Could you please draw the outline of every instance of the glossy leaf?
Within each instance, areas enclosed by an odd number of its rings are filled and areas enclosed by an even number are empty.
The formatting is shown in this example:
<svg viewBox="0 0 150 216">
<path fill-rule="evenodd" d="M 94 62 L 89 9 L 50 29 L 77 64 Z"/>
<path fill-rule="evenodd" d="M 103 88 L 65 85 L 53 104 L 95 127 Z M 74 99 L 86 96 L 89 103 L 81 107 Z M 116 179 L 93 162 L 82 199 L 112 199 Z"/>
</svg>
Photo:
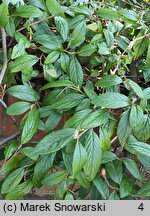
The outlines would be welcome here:
<svg viewBox="0 0 150 216">
<path fill-rule="evenodd" d="M 35 108 L 33 108 L 28 114 L 27 118 L 24 125 L 21 137 L 21 144 L 24 144 L 28 142 L 33 136 L 37 131 L 39 123 L 39 113 L 37 109 Z"/>
<path fill-rule="evenodd" d="M 5 27 L 7 24 L 9 20 L 8 14 L 9 16 L 8 5 L 6 3 L 2 3 L 1 5 L 0 3 L 0 25 L 1 27 Z"/>
<path fill-rule="evenodd" d="M 122 114 L 120 119 L 119 122 L 117 129 L 117 134 L 120 144 L 121 144 L 129 137 L 132 132 L 132 128 L 131 128 L 129 120 L 130 116 L 130 110 L 125 111 L 123 114 Z"/>
<path fill-rule="evenodd" d="M 112 9 L 102 8 L 97 11 L 97 15 L 104 19 L 117 20 L 121 17 L 117 11 L 113 11 Z"/>
<path fill-rule="evenodd" d="M 107 200 L 109 196 L 109 189 L 107 185 L 103 179 L 101 178 L 103 177 L 97 176 L 93 181 L 93 183 L 104 199 Z"/>
<path fill-rule="evenodd" d="M 55 155 L 57 154 L 53 153 L 50 153 L 52 154 L 47 153 L 47 155 L 41 156 L 37 162 L 34 168 L 34 172 L 32 182 L 35 187 L 41 187 L 42 183 L 41 185 L 41 182 L 52 166 L 54 161 Z"/>
<path fill-rule="evenodd" d="M 80 50 L 78 54 L 80 55 L 78 56 L 84 57 L 85 56 L 89 56 L 93 54 L 97 49 L 95 45 L 89 44 L 85 45 L 80 49 Z"/>
<path fill-rule="evenodd" d="M 108 174 L 112 180 L 118 184 L 120 184 L 120 183 L 122 179 L 123 174 L 122 163 L 120 161 L 116 160 L 105 164 L 107 172 L 108 172 Z"/>
<path fill-rule="evenodd" d="M 83 71 L 81 66 L 79 62 L 76 57 L 72 57 L 70 62 L 69 69 L 69 75 L 70 79 L 76 86 L 80 86 L 81 88 L 83 81 Z"/>
<path fill-rule="evenodd" d="M 126 176 L 123 176 L 123 178 L 120 184 L 120 197 L 123 198 L 129 195 L 130 193 L 131 195 L 132 189 L 132 183 L 130 179 Z"/>
<path fill-rule="evenodd" d="M 73 176 L 75 176 L 81 171 L 85 164 L 87 160 L 87 154 L 85 149 L 79 141 L 77 141 L 73 157 L 73 165 L 72 163 Z"/>
<path fill-rule="evenodd" d="M 150 149 L 150 145 L 146 144 L 148 143 L 138 142 L 131 134 L 127 142 L 124 147 L 125 147 L 125 149 L 133 154 L 138 155 L 138 154 L 142 154 L 146 156 L 149 156 Z"/>
<path fill-rule="evenodd" d="M 85 119 L 82 124 L 81 127 L 82 128 L 94 128 L 98 126 L 102 125 L 106 123 L 109 117 L 109 112 L 108 114 L 107 110 L 103 109 L 99 109 L 95 111 L 90 113 L 89 114 Z"/>
<path fill-rule="evenodd" d="M 126 159 L 123 159 L 123 162 L 126 167 L 129 171 L 136 179 L 141 180 L 142 180 L 142 177 L 138 168 L 137 165 L 134 160 L 128 158 L 124 158 Z"/>
<path fill-rule="evenodd" d="M 84 42 L 86 31 L 86 27 L 84 23 L 85 22 L 81 22 L 80 24 L 75 27 L 73 31 L 71 41 L 70 39 L 69 44 L 68 46 L 72 48 L 74 48 L 80 45 Z"/>
<path fill-rule="evenodd" d="M 64 179 L 67 174 L 67 171 L 65 170 L 60 171 L 55 173 L 52 173 L 48 175 L 42 180 L 42 184 L 46 185 L 51 186 L 55 185 L 59 183 Z"/>
<path fill-rule="evenodd" d="M 49 11 L 52 15 L 59 15 L 63 17 L 65 17 L 64 12 L 60 5 L 59 4 L 56 0 L 46 0 L 46 5 Z"/>
<path fill-rule="evenodd" d="M 71 81 L 67 80 L 56 80 L 58 81 L 53 81 L 44 85 L 42 88 L 42 90 L 45 90 L 49 88 L 60 87 L 72 87 L 74 85 Z"/>
<path fill-rule="evenodd" d="M 150 181 L 149 181 L 144 184 L 142 186 L 138 192 L 138 195 L 143 196 L 150 196 Z"/>
<path fill-rule="evenodd" d="M 27 111 L 29 108 L 30 110 L 31 104 L 27 102 L 17 102 L 15 103 L 8 107 L 10 108 L 7 109 L 7 114 L 9 115 L 13 115 L 11 116 L 16 115 L 20 115 Z"/>
<path fill-rule="evenodd" d="M 143 111 L 141 107 L 137 105 L 133 106 L 132 107 L 130 113 L 130 124 L 133 130 L 135 131 L 139 131 L 143 128 L 144 124 L 144 116 Z"/>
<path fill-rule="evenodd" d="M 8 89 L 8 93 L 13 96 L 22 100 L 29 101 L 38 101 L 39 99 L 39 98 L 38 94 L 32 89 L 33 88 L 27 85 L 16 85 Z"/>
<path fill-rule="evenodd" d="M 69 29 L 67 21 L 63 18 L 59 16 L 57 16 L 53 19 L 55 20 L 55 24 L 57 28 L 57 29 L 62 37 L 65 42 L 68 36 Z"/>
<path fill-rule="evenodd" d="M 130 101 L 129 98 L 124 95 L 119 93 L 115 93 L 111 92 L 112 93 L 105 93 L 99 96 L 92 101 L 92 103 L 96 105 L 97 106 L 108 108 L 116 109 L 129 106 L 130 105 Z"/>
<path fill-rule="evenodd" d="M 17 16 L 25 18 L 33 18 L 40 17 L 44 14 L 43 13 L 39 8 L 35 7 L 34 7 L 31 5 L 24 5 L 22 6 L 18 8 L 17 7 L 16 14 Z"/>
<path fill-rule="evenodd" d="M 83 122 L 91 112 L 93 110 L 89 109 L 85 109 L 83 110 L 82 110 L 78 112 L 77 112 L 70 118 L 65 122 L 65 128 L 73 128 L 80 129 L 82 128 L 82 124 Z"/>
<path fill-rule="evenodd" d="M 51 106 L 52 109 L 70 109 L 77 106 L 84 98 L 84 95 L 79 94 L 75 93 L 68 93 L 70 94 L 65 94 L 61 97 L 55 100 L 55 101 Z"/>
<path fill-rule="evenodd" d="M 88 180 L 91 181 L 94 179 L 98 172 L 101 164 L 102 156 L 102 152 L 100 144 L 99 138 L 96 133 L 91 130 L 87 133 L 87 134 L 84 139 L 85 147 L 85 149 L 87 153 L 87 158 L 88 158 L 86 163 L 84 167 L 84 168 L 85 176 L 86 174 Z"/>
<path fill-rule="evenodd" d="M 33 186 L 31 181 L 29 180 L 26 181 L 18 185 L 6 195 L 5 199 L 8 200 L 21 200 L 25 195 L 29 194 L 29 193 L 31 190 Z"/>
<path fill-rule="evenodd" d="M 114 85 L 118 85 L 118 84 L 122 83 L 122 80 L 119 76 L 115 75 L 108 75 L 100 79 L 96 82 L 96 86 L 101 87 L 110 87 Z"/>
<path fill-rule="evenodd" d="M 27 68 L 31 67 L 39 61 L 37 60 L 39 60 L 37 56 L 33 55 L 26 55 L 25 53 L 25 55 L 18 57 L 15 61 L 10 63 L 9 65 L 9 69 L 11 73 L 14 73 L 25 70 Z"/>
<path fill-rule="evenodd" d="M 36 145 L 35 150 L 35 154 L 43 155 L 58 151 L 59 150 L 64 147 L 73 140 L 74 140 L 75 129 L 69 128 L 65 128 L 67 129 L 56 130 L 58 131 L 53 132 L 45 137 Z"/>
<path fill-rule="evenodd" d="M 109 135 L 105 128 L 101 127 L 100 130 L 100 140 L 101 146 L 104 151 L 109 151 L 111 146 L 110 139 Z"/>
<path fill-rule="evenodd" d="M 13 190 L 19 183 L 23 177 L 24 173 L 24 168 L 19 168 L 17 169 L 10 174 L 8 176 L 5 180 L 2 185 L 1 192 L 1 194 L 5 194 Z"/>
<path fill-rule="evenodd" d="M 58 51 L 54 51 L 50 53 L 46 58 L 44 63 L 47 64 L 51 64 L 57 60 L 59 56 L 59 52 Z"/>
</svg>

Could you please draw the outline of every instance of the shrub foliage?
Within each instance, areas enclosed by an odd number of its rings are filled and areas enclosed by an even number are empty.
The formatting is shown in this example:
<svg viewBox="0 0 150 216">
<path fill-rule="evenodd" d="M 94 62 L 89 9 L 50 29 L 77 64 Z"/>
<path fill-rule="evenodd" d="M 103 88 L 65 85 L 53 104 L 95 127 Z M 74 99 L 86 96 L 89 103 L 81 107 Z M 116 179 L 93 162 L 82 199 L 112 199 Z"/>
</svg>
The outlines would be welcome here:
<svg viewBox="0 0 150 216">
<path fill-rule="evenodd" d="M 17 140 L 7 143 L 4 152 L 4 161 L 1 170 L 1 194 L 7 199 L 21 199 L 34 188 L 39 188 L 43 185 L 56 186 L 55 199 L 139 199 L 143 198 L 150 199 L 150 185 L 148 173 L 150 169 L 150 146 L 148 142 L 150 135 L 150 118 L 149 113 L 150 85 L 150 6 L 148 1 L 140 1 L 136 0 L 126 1 L 66 0 L 62 1 L 52 0 L 3 0 L 0 6 L 1 45 L 0 52 L 0 65 L 1 69 L 0 82 L 2 93 L 1 103 L 6 107 L 5 96 L 9 95 L 19 100 L 7 108 L 6 112 L 18 123 L 18 116 L 23 116 L 18 128 L 20 135 Z M 32 137 L 40 130 L 45 132 L 45 137 L 36 144 L 31 144 Z M 56 128 L 63 117 L 65 122 L 61 129 Z"/>
</svg>

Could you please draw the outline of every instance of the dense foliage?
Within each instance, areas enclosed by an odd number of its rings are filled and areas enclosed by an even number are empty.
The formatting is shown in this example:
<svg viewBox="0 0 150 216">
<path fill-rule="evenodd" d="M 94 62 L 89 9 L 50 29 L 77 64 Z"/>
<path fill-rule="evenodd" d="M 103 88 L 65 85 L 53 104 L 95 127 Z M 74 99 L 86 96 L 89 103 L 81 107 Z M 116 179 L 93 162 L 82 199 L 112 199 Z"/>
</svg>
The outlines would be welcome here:
<svg viewBox="0 0 150 216">
<path fill-rule="evenodd" d="M 130 0 L 126 1 L 66 0 L 62 1 L 50 0 L 3 0 L 0 5 L 1 46 L 0 51 L 0 65 L 1 69 L 0 82 L 2 94 L 1 103 L 6 107 L 5 96 L 10 95 L 20 100 L 7 108 L 6 112 L 17 122 L 19 114 L 23 117 L 19 126 L 20 135 L 17 141 L 12 141 L 7 144 L 4 153 L 4 161 L 1 170 L 1 193 L 5 199 L 21 199 L 35 187 L 39 189 L 42 185 L 57 186 L 54 199 L 150 199 L 150 182 L 147 176 L 150 171 L 150 146 L 148 142 L 150 135 L 150 107 L 149 103 L 150 95 L 150 6 L 149 1 Z M 46 133 L 45 137 L 35 145 L 30 146 L 30 141 L 39 129 Z M 66 119 L 63 128 L 58 130 L 57 126 L 62 118 Z"/>
</svg>

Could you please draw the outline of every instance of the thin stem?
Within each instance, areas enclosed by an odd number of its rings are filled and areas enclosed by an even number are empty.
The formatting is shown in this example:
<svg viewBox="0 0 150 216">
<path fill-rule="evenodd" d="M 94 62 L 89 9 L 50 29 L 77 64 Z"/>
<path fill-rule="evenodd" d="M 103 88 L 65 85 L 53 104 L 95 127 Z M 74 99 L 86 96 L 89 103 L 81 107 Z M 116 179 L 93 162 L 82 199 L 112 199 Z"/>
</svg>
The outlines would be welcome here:
<svg viewBox="0 0 150 216">
<path fill-rule="evenodd" d="M 2 26 L 1 31 L 2 39 L 2 43 L 3 57 L 3 64 L 2 69 L 0 75 L 0 86 L 2 82 L 7 68 L 8 59 L 7 58 L 7 49 L 6 34 L 5 30 Z"/>
</svg>

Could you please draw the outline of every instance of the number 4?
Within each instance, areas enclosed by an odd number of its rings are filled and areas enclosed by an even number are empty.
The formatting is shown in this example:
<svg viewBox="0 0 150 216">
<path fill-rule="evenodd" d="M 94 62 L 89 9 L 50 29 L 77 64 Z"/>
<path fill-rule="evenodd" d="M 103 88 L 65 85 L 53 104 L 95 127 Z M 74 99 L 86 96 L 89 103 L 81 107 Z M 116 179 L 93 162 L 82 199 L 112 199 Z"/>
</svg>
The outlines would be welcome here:
<svg viewBox="0 0 150 216">
<path fill-rule="evenodd" d="M 138 208 L 139 210 L 143 211 L 144 209 L 143 203 L 141 203 Z"/>
</svg>

